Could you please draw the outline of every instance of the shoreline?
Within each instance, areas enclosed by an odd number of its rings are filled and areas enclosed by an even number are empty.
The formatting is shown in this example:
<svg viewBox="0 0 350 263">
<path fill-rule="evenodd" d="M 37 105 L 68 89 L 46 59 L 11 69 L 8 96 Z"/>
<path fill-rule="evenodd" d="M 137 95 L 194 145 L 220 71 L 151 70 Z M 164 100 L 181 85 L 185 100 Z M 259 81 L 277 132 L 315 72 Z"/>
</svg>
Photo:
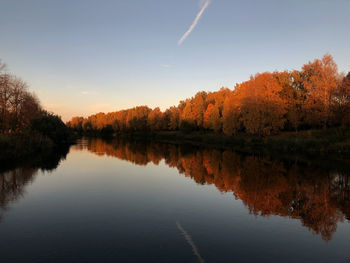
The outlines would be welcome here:
<svg viewBox="0 0 350 263">
<path fill-rule="evenodd" d="M 40 159 L 44 159 L 48 156 L 56 155 L 67 151 L 71 145 L 75 144 L 75 140 L 68 137 L 66 141 L 58 143 L 47 137 L 37 133 L 23 133 L 19 134 L 1 134 L 0 137 L 0 162 L 1 166 L 5 166 L 28 161 Z"/>
<path fill-rule="evenodd" d="M 198 131 L 187 133 L 180 131 L 170 131 L 117 133 L 110 136 L 102 136 L 98 133 L 91 134 L 84 134 L 80 136 L 102 138 L 108 140 L 119 139 L 132 140 L 142 142 L 154 142 L 183 145 L 224 150 L 232 150 L 244 154 L 261 154 L 279 158 L 287 158 L 287 159 L 304 157 L 308 159 L 311 158 L 342 160 L 350 160 L 350 129 L 331 128 L 322 130 L 308 130 L 297 132 L 284 132 L 277 135 L 262 137 L 254 136 L 243 133 L 232 136 L 203 131 Z M 25 160 L 42 156 L 46 156 L 53 152 L 57 152 L 74 144 L 79 136 L 75 136 L 61 143 L 56 143 L 44 136 L 34 133 L 26 134 L 8 134 L 0 136 L 0 163 L 5 164 L 6 162 L 15 163 Z"/>
<path fill-rule="evenodd" d="M 293 132 L 284 132 L 277 135 L 262 137 L 255 136 L 242 133 L 235 136 L 229 136 L 222 134 L 213 133 L 202 131 L 187 133 L 180 131 L 140 132 L 113 134 L 115 135 L 104 138 L 122 138 L 140 140 L 152 140 L 161 142 L 181 144 L 190 144 L 192 145 L 235 150 L 247 153 L 271 153 L 275 152 L 292 153 L 305 153 L 321 155 L 328 154 L 335 154 L 350 158 L 350 129 L 331 128 L 323 130 L 311 130 L 301 131 L 297 133 Z"/>
</svg>

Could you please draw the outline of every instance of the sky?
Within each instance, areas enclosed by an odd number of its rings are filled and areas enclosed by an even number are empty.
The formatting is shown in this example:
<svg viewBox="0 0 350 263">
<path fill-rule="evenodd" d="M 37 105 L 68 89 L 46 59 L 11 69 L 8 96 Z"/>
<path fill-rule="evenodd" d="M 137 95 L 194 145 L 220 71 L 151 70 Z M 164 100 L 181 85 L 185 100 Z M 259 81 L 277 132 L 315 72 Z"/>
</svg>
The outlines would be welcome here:
<svg viewBox="0 0 350 263">
<path fill-rule="evenodd" d="M 98 0 L 0 0 L 0 59 L 7 63 L 7 71 L 22 78 L 37 95 L 45 108 L 58 114 L 66 121 L 73 116 L 87 116 L 93 113 L 114 111 L 145 104 L 153 108 L 158 106 L 163 110 L 173 105 L 177 105 L 180 100 L 194 96 L 199 91 L 215 91 L 222 87 L 234 88 L 235 84 L 249 79 L 251 74 L 268 71 L 300 69 L 302 65 L 329 52 L 334 58 L 341 72 L 350 72 L 350 0 L 295 0 L 291 1 L 271 0 Z"/>
</svg>

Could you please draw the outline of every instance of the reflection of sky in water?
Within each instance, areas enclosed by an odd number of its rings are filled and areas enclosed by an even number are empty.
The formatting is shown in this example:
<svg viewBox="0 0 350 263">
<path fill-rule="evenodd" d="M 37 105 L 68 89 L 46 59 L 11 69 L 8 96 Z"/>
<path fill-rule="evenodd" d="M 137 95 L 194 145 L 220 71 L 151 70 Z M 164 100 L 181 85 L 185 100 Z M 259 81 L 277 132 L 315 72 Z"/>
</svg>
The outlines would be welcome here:
<svg viewBox="0 0 350 263">
<path fill-rule="evenodd" d="M 258 260 L 264 262 L 339 262 L 349 259 L 348 245 L 350 240 L 350 228 L 347 222 L 337 222 L 337 230 L 328 243 L 321 239 L 321 235 L 316 235 L 298 219 L 293 219 L 285 215 L 254 216 L 248 212 L 249 204 L 233 196 L 232 192 L 222 194 L 218 189 L 217 182 L 198 184 L 195 177 L 191 179 L 179 174 L 178 169 L 169 168 L 167 161 L 161 158 L 158 167 L 150 161 L 146 166 L 134 165 L 130 162 L 106 155 L 99 157 L 94 153 L 74 147 L 58 168 L 50 173 L 39 171 L 33 181 L 25 184 L 21 195 L 16 202 L 8 203 L 0 224 L 0 251 L 3 262 L 19 261 L 66 262 L 126 261 L 139 262 L 197 262 L 201 260 L 208 262 L 254 262 Z M 185 156 L 194 170 L 193 153 L 187 152 Z M 247 202 L 252 202 L 254 195 L 247 197 L 241 193 L 241 198 Z M 298 189 L 306 191 L 301 181 Z M 99 145 L 99 152 L 103 152 L 104 145 Z M 130 148 L 128 157 L 135 156 Z M 315 186 L 314 195 L 317 191 L 319 186 Z M 271 202 L 274 200 L 262 200 L 262 202 Z"/>
</svg>

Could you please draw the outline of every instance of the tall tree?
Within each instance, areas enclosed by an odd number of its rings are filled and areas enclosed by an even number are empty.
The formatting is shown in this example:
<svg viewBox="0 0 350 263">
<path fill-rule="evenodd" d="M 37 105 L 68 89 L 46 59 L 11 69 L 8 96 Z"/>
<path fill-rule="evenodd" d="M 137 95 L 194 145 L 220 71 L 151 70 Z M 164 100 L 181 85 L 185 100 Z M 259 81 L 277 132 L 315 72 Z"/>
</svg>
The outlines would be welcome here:
<svg viewBox="0 0 350 263">
<path fill-rule="evenodd" d="M 180 120 L 180 111 L 178 107 L 173 106 L 166 110 L 166 114 L 169 118 L 168 127 L 168 129 L 173 130 L 177 130 L 179 128 Z"/>
<path fill-rule="evenodd" d="M 234 93 L 236 92 L 232 92 L 226 96 L 223 107 L 222 121 L 223 123 L 223 132 L 227 135 L 232 135 L 238 132 L 242 127 L 240 108 L 238 94 Z"/>
<path fill-rule="evenodd" d="M 302 69 L 304 80 L 304 87 L 307 93 L 306 102 L 304 105 L 305 109 L 307 122 L 313 126 L 321 127 L 325 127 L 331 123 L 331 113 L 332 97 L 338 85 L 338 75 L 337 66 L 330 54 L 325 54 L 321 60 L 317 59 L 304 65 Z"/>
<path fill-rule="evenodd" d="M 198 92 L 195 96 L 193 100 L 193 105 L 192 109 L 193 113 L 193 117 L 197 126 L 198 127 L 202 128 L 203 126 L 203 116 L 206 109 L 206 99 L 207 93 L 203 91 L 204 92 Z"/>
<path fill-rule="evenodd" d="M 204 115 L 204 128 L 209 129 L 210 129 L 216 132 L 220 132 L 222 128 L 222 121 L 220 115 L 219 108 L 218 106 L 211 103 L 208 106 L 206 111 Z"/>
<path fill-rule="evenodd" d="M 150 130 L 154 131 L 161 130 L 163 127 L 163 113 L 161 112 L 159 107 L 157 107 L 151 111 L 148 116 L 148 125 L 150 129 Z"/>
<path fill-rule="evenodd" d="M 336 119 L 338 123 L 336 124 L 341 124 L 342 126 L 349 125 L 350 125 L 350 72 L 349 72 L 346 77 L 344 77 L 341 83 L 333 93 L 333 99 L 332 97 L 333 105 L 333 110 L 335 118 Z"/>
<path fill-rule="evenodd" d="M 242 120 L 245 128 L 248 133 L 262 135 L 268 135 L 272 133 L 276 133 L 284 127 L 285 120 L 284 115 L 286 113 L 284 100 L 280 96 L 282 88 L 271 73 L 266 72 L 261 74 L 257 74 L 248 81 L 241 84 L 238 91 L 241 97 L 241 102 Z"/>
</svg>

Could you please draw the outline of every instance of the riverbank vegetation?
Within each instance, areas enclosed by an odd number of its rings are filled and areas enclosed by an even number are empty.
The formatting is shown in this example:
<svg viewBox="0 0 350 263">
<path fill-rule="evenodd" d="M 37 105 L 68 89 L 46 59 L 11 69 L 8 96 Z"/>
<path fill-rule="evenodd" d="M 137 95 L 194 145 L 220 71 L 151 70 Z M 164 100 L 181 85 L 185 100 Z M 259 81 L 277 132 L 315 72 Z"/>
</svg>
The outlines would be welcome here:
<svg viewBox="0 0 350 263">
<path fill-rule="evenodd" d="M 20 158 L 39 152 L 45 152 L 61 145 L 70 143 L 72 140 L 72 134 L 66 126 L 59 116 L 44 110 L 35 94 L 29 91 L 26 83 L 18 77 L 5 72 L 5 65 L 0 62 L 0 150 L 0 161 L 14 160 Z"/>
<path fill-rule="evenodd" d="M 86 118 L 82 117 L 75 117 L 66 124 L 79 133 L 87 135 L 101 135 L 105 136 L 116 134 L 152 133 L 160 137 L 191 140 L 206 140 L 217 141 L 234 144 L 238 141 L 250 142 L 257 141 L 263 141 L 279 149 L 306 148 L 312 143 L 317 149 L 329 148 L 329 143 L 335 143 L 347 145 L 348 131 L 350 124 L 350 72 L 346 76 L 338 71 L 337 66 L 330 54 L 325 54 L 322 59 L 317 59 L 304 65 L 301 70 L 259 73 L 253 76 L 247 81 L 237 84 L 233 90 L 222 88 L 216 92 L 199 92 L 193 97 L 180 102 L 178 106 L 172 106 L 163 112 L 158 108 L 152 109 L 146 106 L 141 106 L 109 113 L 97 113 Z"/>
<path fill-rule="evenodd" d="M 155 141 L 167 143 L 184 144 L 222 149 L 232 149 L 244 153 L 250 153 L 274 155 L 279 154 L 282 152 L 294 155 L 306 154 L 311 156 L 314 155 L 318 156 L 321 154 L 329 156 L 330 153 L 339 157 L 350 157 L 350 129 L 344 129 L 340 127 L 335 128 L 304 130 L 297 133 L 291 131 L 263 137 L 240 132 L 233 136 L 229 136 L 224 134 L 219 135 L 215 132 L 201 131 L 195 131 L 188 133 L 181 131 L 176 131 L 140 132 L 126 133 L 116 134 L 115 136 L 122 139 L 141 141 Z M 109 137 L 101 136 L 105 138 L 111 138 Z"/>
</svg>

